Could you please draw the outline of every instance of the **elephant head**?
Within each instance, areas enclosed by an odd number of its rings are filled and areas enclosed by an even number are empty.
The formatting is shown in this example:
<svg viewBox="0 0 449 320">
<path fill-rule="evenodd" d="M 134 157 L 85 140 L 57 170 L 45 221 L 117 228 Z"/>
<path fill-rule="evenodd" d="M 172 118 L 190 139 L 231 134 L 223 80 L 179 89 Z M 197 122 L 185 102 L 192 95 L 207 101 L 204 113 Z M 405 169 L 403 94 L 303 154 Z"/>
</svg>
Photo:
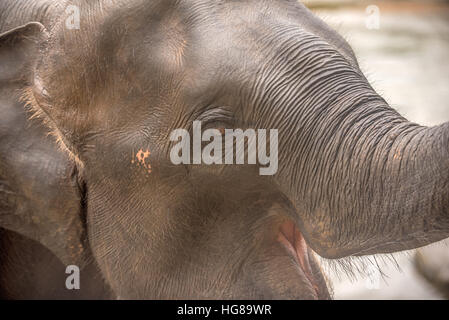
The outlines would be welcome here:
<svg viewBox="0 0 449 320">
<path fill-rule="evenodd" d="M 26 68 L 16 71 L 29 81 L 24 92 L 31 109 L 42 119 L 61 147 L 75 161 L 77 178 L 84 187 L 86 225 L 88 243 L 105 279 L 120 298 L 330 298 L 325 282 L 311 250 L 326 258 L 393 252 L 419 247 L 449 237 L 449 124 L 425 127 L 409 122 L 389 106 L 372 88 L 360 70 L 350 45 L 297 1 L 276 0 L 238 1 L 172 0 L 93 2 L 78 0 L 81 23 L 79 29 L 67 29 L 64 15 L 48 31 L 36 28 L 34 36 L 25 38 L 34 54 L 26 56 Z M 262 164 L 174 164 L 170 156 L 175 144 L 170 138 L 175 130 L 195 131 L 195 121 L 201 122 L 202 128 L 225 138 L 230 129 L 277 130 L 278 138 L 267 141 L 271 150 L 278 149 L 278 170 L 272 175 L 260 175 Z"/>
</svg>

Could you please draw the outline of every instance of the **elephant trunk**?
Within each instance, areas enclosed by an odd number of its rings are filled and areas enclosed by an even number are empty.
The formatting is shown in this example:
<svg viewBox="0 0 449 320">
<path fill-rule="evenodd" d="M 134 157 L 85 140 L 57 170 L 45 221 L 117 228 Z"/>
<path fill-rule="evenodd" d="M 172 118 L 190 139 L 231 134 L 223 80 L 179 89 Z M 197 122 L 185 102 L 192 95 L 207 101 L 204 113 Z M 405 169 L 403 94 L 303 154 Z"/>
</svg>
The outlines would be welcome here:
<svg viewBox="0 0 449 320">
<path fill-rule="evenodd" d="M 264 73 L 277 76 L 277 81 L 270 79 L 260 100 L 254 102 L 257 107 L 256 117 L 257 125 L 279 130 L 279 170 L 275 177 L 278 187 L 290 200 L 297 210 L 296 223 L 310 246 L 321 255 L 328 258 L 337 258 L 349 255 L 359 255 L 391 252 L 415 248 L 449 237 L 449 123 L 434 127 L 425 127 L 409 122 L 394 110 L 373 90 L 359 70 L 328 46 L 316 40 L 312 47 L 307 41 L 303 41 L 294 51 L 284 53 L 290 57 L 269 63 L 277 69 Z M 307 52 L 307 48 L 313 48 L 313 52 Z"/>
<path fill-rule="evenodd" d="M 307 132 L 309 142 L 301 141 L 286 149 L 294 151 L 280 159 L 279 186 L 295 205 L 298 213 L 298 224 L 311 247 L 324 257 L 335 258 L 350 255 L 358 255 L 391 252 L 415 248 L 449 237 L 449 124 L 428 128 L 410 123 L 375 103 L 367 103 L 362 107 L 366 116 L 360 118 L 350 113 L 347 120 L 335 127 L 329 123 L 317 124 Z M 291 137 L 291 144 L 296 140 Z"/>
</svg>

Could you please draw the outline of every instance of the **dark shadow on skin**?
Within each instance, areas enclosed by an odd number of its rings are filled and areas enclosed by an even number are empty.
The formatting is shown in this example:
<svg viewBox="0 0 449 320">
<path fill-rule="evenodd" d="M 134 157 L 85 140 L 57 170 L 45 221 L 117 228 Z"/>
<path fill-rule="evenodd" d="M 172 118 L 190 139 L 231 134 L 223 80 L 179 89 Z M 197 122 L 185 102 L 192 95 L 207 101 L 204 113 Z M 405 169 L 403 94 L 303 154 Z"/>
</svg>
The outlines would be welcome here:
<svg viewBox="0 0 449 320">
<path fill-rule="evenodd" d="M 114 299 L 114 296 L 105 282 L 93 258 L 86 266 L 80 270 L 80 290 L 68 290 L 65 285 L 66 279 L 69 275 L 65 273 L 66 268 L 56 256 L 40 243 L 22 236 L 17 233 L 0 229 L 0 299 L 16 300 L 20 299 L 35 300 L 48 299 L 67 300 Z"/>
</svg>

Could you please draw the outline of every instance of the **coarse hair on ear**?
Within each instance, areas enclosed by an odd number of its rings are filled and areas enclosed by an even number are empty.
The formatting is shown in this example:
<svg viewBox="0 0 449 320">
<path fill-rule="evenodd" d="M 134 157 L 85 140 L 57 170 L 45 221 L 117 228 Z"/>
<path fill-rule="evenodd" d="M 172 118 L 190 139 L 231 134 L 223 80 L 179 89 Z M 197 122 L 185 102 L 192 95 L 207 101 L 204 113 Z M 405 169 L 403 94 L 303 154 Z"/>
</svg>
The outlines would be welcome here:
<svg viewBox="0 0 449 320">
<path fill-rule="evenodd" d="M 65 152 L 61 151 L 53 140 L 48 137 L 48 129 L 46 125 L 29 117 L 26 104 L 21 96 L 36 84 L 34 72 L 41 55 L 41 46 L 49 37 L 43 25 L 37 22 L 31 22 L 23 26 L 11 30 L 0 35 L 0 228 L 12 231 L 38 242 L 48 248 L 66 265 L 75 264 L 82 267 L 90 255 L 88 246 L 86 221 L 85 217 L 86 211 L 85 205 L 87 189 L 80 177 L 79 169 Z"/>
<path fill-rule="evenodd" d="M 43 113 L 42 109 L 38 107 L 34 97 L 33 90 L 35 83 L 35 67 L 39 61 L 40 51 L 43 44 L 49 37 L 46 29 L 40 22 L 31 22 L 22 26 L 15 28 L 0 35 L 0 85 L 7 83 L 17 83 L 22 84 L 20 89 L 22 94 L 21 99 L 29 113 L 29 118 L 32 119 L 36 118 L 42 121 L 44 126 L 48 128 L 48 134 L 54 137 L 59 147 L 71 157 L 81 169 L 84 165 L 79 159 L 66 145 L 63 141 L 62 136 L 55 124 Z"/>
</svg>

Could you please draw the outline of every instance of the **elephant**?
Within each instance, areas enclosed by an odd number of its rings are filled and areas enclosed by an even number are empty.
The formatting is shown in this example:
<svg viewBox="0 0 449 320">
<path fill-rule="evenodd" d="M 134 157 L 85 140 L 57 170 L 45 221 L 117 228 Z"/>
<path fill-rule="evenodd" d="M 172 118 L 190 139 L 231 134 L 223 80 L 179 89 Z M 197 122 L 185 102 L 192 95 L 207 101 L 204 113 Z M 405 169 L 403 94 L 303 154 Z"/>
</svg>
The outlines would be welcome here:
<svg viewBox="0 0 449 320">
<path fill-rule="evenodd" d="M 96 279 L 85 294 L 88 298 L 145 299 L 332 299 L 329 285 L 314 254 L 329 259 L 396 252 L 421 247 L 449 237 L 449 123 L 427 128 L 409 121 L 392 108 L 368 83 L 348 42 L 296 0 L 124 0 L 22 1 L 3 0 L 0 6 L 0 52 L 1 105 L 0 140 L 0 227 L 28 239 L 44 249 L 63 265 L 87 266 L 87 277 Z M 193 133 L 195 121 L 202 123 L 202 130 L 215 133 L 214 140 L 228 135 L 229 130 L 276 130 L 278 136 L 265 142 L 277 150 L 278 168 L 273 175 L 260 175 L 264 162 L 236 164 L 174 163 L 170 155 L 176 142 L 169 139 L 176 130 Z M 1 287 L 11 285 L 3 276 Z M 79 16 L 79 27 L 70 23 Z M 187 150 L 195 158 L 195 147 Z M 20 256 L 20 245 L 13 250 Z"/>
</svg>

